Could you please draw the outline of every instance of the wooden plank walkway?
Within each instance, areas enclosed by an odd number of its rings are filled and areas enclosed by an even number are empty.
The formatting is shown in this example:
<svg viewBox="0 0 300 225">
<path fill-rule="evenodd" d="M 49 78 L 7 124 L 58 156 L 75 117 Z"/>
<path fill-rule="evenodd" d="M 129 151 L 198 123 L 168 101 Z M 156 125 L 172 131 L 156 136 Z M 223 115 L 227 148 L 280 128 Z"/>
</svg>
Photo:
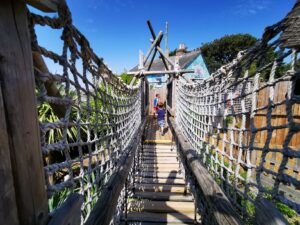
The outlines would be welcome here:
<svg viewBox="0 0 300 225">
<path fill-rule="evenodd" d="M 135 178 L 137 182 L 134 194 L 128 202 L 128 212 L 126 222 L 124 220 L 124 224 L 151 224 L 155 225 L 162 224 L 199 224 L 199 216 L 195 214 L 195 206 L 193 197 L 186 185 L 185 179 L 181 170 L 175 145 L 172 142 L 172 133 L 167 129 L 164 136 L 160 135 L 156 121 L 149 117 L 145 132 L 146 138 L 141 155 L 142 162 L 139 166 L 140 173 Z"/>
<path fill-rule="evenodd" d="M 160 144 L 168 144 L 172 143 L 172 134 L 166 122 L 165 125 L 164 133 L 162 136 L 161 133 L 160 134 L 159 129 L 157 121 L 153 116 L 148 116 L 147 121 L 145 128 L 145 132 L 144 134 L 146 137 L 145 143 L 153 144 L 157 143 L 156 144 L 162 143 Z"/>
</svg>

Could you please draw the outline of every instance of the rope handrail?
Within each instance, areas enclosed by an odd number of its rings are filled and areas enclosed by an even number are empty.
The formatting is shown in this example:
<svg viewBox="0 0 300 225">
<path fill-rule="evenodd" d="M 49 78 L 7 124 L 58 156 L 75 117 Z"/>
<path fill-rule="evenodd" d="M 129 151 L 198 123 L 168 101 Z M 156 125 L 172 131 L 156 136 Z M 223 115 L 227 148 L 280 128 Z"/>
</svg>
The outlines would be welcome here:
<svg viewBox="0 0 300 225">
<path fill-rule="evenodd" d="M 177 80 L 176 93 L 176 123 L 181 129 L 187 139 L 198 152 L 200 159 L 244 218 L 252 220 L 257 206 L 256 202 L 260 199 L 271 199 L 275 202 L 283 203 L 300 213 L 300 200 L 297 195 L 300 186 L 299 165 L 300 156 L 299 151 L 300 130 L 299 119 L 300 100 L 298 92 L 300 75 L 300 62 L 298 58 L 299 46 L 295 45 L 297 32 L 290 29 L 292 22 L 298 19 L 300 4 L 298 0 L 291 13 L 285 18 L 276 24 L 266 29 L 261 40 L 257 42 L 255 46 L 239 53 L 235 60 L 217 70 L 207 79 L 201 82 L 187 82 L 183 79 Z M 292 38 L 292 42 L 289 42 L 287 31 Z M 284 118 L 277 118 L 276 115 L 284 115 Z M 277 163 L 273 163 L 273 157 Z"/>
<path fill-rule="evenodd" d="M 52 72 L 35 65 L 36 91 L 40 126 L 42 151 L 44 160 L 47 190 L 51 210 L 55 210 L 59 205 L 55 200 L 68 197 L 69 193 L 76 192 L 84 196 L 84 202 L 82 208 L 81 223 L 87 220 L 100 195 L 102 188 L 108 181 L 112 174 L 117 171 L 121 160 L 133 150 L 131 141 L 139 135 L 142 119 L 143 83 L 139 79 L 136 85 L 132 87 L 126 84 L 113 73 L 93 51 L 88 41 L 84 36 L 72 23 L 72 17 L 67 5 L 63 0 L 58 5 L 57 17 L 53 18 L 36 14 L 28 11 L 29 28 L 32 41 L 32 51 L 39 56 L 39 60 L 53 63 L 61 72 Z M 61 33 L 62 46 L 61 53 L 57 53 L 39 45 L 35 27 L 37 25 L 55 30 Z M 57 94 L 50 93 L 50 86 L 56 90 Z"/>
</svg>

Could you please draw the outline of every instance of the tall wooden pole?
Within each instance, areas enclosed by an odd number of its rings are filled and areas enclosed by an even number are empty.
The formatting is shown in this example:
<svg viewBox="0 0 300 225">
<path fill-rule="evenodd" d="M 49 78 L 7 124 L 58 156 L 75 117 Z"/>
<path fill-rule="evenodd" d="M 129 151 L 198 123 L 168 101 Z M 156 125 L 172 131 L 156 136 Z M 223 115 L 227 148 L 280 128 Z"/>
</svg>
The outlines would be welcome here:
<svg viewBox="0 0 300 225">
<path fill-rule="evenodd" d="M 150 21 L 148 19 L 147 23 L 151 33 L 154 40 L 156 39 L 156 36 L 153 28 Z M 162 61 L 167 71 L 168 70 L 169 70 L 168 66 L 165 60 L 163 55 L 161 55 Z M 159 47 L 160 45 L 161 44 L 156 45 Z"/>
<path fill-rule="evenodd" d="M 37 117 L 35 89 L 34 75 L 30 36 L 28 28 L 27 15 L 27 11 L 25 3 L 19 0 L 1 0 L 0 3 L 0 71 L 0 77 L 3 100 L 3 106 L 5 113 L 8 141 L 5 146 L 9 148 L 16 200 L 18 218 L 21 225 L 38 225 L 45 224 L 48 210 L 43 167 L 40 143 L 39 126 Z M 1 182 L 7 174 L 0 174 Z"/>
</svg>

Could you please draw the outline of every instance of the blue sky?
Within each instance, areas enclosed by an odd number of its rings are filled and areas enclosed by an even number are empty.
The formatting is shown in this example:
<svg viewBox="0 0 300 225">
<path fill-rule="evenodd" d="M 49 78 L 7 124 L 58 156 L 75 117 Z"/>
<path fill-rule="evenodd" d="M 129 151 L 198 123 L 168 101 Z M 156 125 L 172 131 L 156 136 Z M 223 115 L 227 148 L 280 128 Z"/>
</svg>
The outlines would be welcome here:
<svg viewBox="0 0 300 225">
<path fill-rule="evenodd" d="M 249 33 L 257 37 L 260 37 L 265 26 L 274 24 L 281 19 L 287 14 L 294 4 L 296 0 L 225 0 L 221 1 L 203 0 L 117 0 L 67 0 L 73 16 L 73 21 L 75 25 L 87 38 L 90 42 L 91 46 L 99 56 L 104 58 L 105 63 L 115 72 L 121 73 L 125 68 L 130 69 L 138 63 L 138 53 L 140 49 L 146 53 L 150 45 L 149 40 L 151 36 L 147 26 L 146 22 L 149 18 L 157 34 L 160 30 L 164 31 L 166 20 L 169 24 L 169 47 L 171 50 L 177 47 L 181 41 L 186 44 L 190 50 L 199 47 L 203 43 L 208 42 L 221 37 L 227 34 L 244 33 Z M 51 29 L 38 29 L 40 45 L 45 45 L 56 52 L 60 52 L 62 45 L 58 34 L 52 32 Z M 163 41 L 162 47 L 166 46 Z"/>
</svg>

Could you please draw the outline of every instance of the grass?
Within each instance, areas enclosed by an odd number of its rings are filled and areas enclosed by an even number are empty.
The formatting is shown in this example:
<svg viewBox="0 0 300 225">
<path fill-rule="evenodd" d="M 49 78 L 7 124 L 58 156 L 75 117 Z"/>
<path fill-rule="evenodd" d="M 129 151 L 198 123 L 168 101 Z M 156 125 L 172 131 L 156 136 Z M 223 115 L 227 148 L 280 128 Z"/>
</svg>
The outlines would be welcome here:
<svg viewBox="0 0 300 225">
<path fill-rule="evenodd" d="M 51 212 L 59 207 L 64 202 L 68 195 L 72 193 L 71 189 L 66 188 L 65 190 L 64 188 L 64 190 L 60 192 L 56 192 L 48 201 L 48 207 L 50 212 Z"/>
</svg>

